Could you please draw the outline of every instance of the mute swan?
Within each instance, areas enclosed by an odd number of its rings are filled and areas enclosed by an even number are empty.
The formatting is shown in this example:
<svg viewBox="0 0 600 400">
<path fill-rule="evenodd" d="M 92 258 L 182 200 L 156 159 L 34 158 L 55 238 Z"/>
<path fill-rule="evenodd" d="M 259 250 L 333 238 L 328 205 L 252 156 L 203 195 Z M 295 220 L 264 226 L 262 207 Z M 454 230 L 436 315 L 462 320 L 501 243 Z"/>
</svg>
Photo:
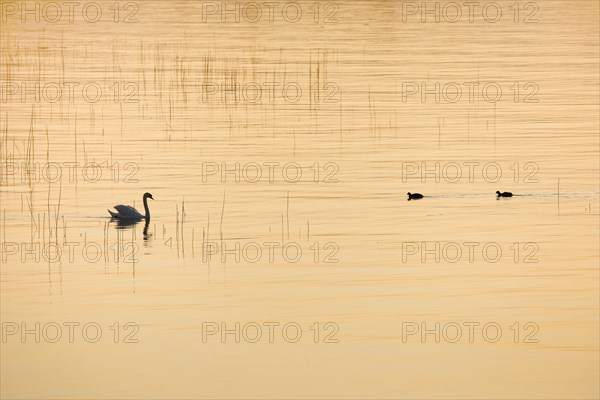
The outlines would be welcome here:
<svg viewBox="0 0 600 400">
<path fill-rule="evenodd" d="M 511 197 L 514 195 L 510 192 L 503 192 L 501 193 L 500 191 L 496 191 L 496 195 L 499 197 Z"/>
<path fill-rule="evenodd" d="M 140 214 L 136 209 L 130 206 L 122 205 L 118 205 L 113 207 L 119 212 L 108 211 L 113 218 L 123 219 L 138 220 L 143 219 L 150 220 L 150 213 L 147 201 L 148 198 L 153 199 L 152 195 L 146 191 L 143 196 L 143 203 L 145 211 L 145 215 Z"/>
<path fill-rule="evenodd" d="M 408 197 L 408 200 L 415 199 L 422 199 L 424 197 L 423 195 L 419 193 L 415 193 L 411 194 L 410 192 L 407 193 Z"/>
</svg>

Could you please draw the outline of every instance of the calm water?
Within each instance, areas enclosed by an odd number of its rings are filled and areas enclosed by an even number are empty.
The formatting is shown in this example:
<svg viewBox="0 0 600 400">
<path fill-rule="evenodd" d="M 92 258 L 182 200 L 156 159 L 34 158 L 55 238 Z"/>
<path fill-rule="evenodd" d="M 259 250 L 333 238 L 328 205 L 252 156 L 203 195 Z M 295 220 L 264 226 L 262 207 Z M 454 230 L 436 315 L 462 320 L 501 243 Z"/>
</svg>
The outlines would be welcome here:
<svg viewBox="0 0 600 400">
<path fill-rule="evenodd" d="M 458 19 L 453 3 L 439 2 L 440 23 L 416 3 L 387 1 L 319 3 L 282 3 L 270 13 L 263 4 L 259 19 L 255 6 L 239 2 L 239 24 L 216 3 L 147 1 L 129 4 L 97 1 L 103 15 L 93 24 L 95 9 L 75 10 L 71 23 L 64 5 L 60 21 L 52 23 L 56 11 L 42 1 L 39 24 L 2 0 L 1 53 L 0 193 L 2 362 L 2 398 L 595 398 L 599 397 L 599 246 L 598 2 L 591 1 L 497 2 L 503 14 L 476 6 L 471 23 L 466 5 Z M 111 220 L 106 210 L 116 204 L 131 204 L 141 211 L 143 192 L 152 193 L 150 222 L 126 225 Z M 406 202 L 406 192 L 424 193 L 426 199 Z M 495 190 L 514 192 L 515 197 L 495 199 Z"/>
</svg>

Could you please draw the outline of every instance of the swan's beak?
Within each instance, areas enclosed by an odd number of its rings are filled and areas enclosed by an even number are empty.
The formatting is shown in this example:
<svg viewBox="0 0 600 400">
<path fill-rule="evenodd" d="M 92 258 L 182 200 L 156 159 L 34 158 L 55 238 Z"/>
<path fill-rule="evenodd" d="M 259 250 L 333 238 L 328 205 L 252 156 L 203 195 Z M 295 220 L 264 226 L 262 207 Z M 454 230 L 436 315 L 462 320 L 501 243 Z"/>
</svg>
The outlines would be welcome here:
<svg viewBox="0 0 600 400">
<path fill-rule="evenodd" d="M 152 196 L 150 194 L 149 198 L 153 200 L 154 200 Z"/>
</svg>

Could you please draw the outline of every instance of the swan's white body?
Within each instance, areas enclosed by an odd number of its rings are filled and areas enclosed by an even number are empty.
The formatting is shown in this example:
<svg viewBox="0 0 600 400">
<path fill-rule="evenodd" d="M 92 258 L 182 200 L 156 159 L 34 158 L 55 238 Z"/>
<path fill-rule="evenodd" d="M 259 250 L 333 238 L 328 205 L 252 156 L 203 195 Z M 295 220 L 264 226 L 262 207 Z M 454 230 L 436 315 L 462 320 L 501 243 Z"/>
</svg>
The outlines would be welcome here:
<svg viewBox="0 0 600 400">
<path fill-rule="evenodd" d="M 126 205 L 115 205 L 114 208 L 118 211 L 116 212 L 109 210 L 111 217 L 121 219 L 143 219 L 150 220 L 150 215 L 149 208 L 147 202 L 147 198 L 154 199 L 150 193 L 145 193 L 143 196 L 143 203 L 145 211 L 145 215 L 143 215 L 134 208 L 130 206 Z"/>
<path fill-rule="evenodd" d="M 145 218 L 145 216 L 141 214 L 134 208 L 130 206 L 122 205 L 117 205 L 113 207 L 119 212 L 115 212 L 108 210 L 112 217 L 117 218 L 130 218 L 141 219 Z"/>
</svg>

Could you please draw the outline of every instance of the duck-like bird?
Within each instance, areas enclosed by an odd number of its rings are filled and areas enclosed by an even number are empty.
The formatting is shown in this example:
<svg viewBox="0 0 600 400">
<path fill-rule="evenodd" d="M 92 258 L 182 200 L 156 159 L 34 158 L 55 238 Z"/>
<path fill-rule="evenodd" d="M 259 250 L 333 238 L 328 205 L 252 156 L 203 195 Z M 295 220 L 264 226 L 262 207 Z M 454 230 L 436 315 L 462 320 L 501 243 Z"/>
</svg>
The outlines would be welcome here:
<svg viewBox="0 0 600 400">
<path fill-rule="evenodd" d="M 424 196 L 422 194 L 418 193 L 412 193 L 412 195 L 409 191 L 407 194 L 408 196 L 408 200 L 415 199 L 422 199 Z"/>
<path fill-rule="evenodd" d="M 510 192 L 504 192 L 496 191 L 497 198 L 498 197 L 511 197 L 514 195 Z"/>
<path fill-rule="evenodd" d="M 145 215 L 143 215 L 134 208 L 130 206 L 126 205 L 117 205 L 113 207 L 118 211 L 115 212 L 108 210 L 112 218 L 122 219 L 127 220 L 139 220 L 144 219 L 149 222 L 150 218 L 150 213 L 147 201 L 148 198 L 154 200 L 150 193 L 146 192 L 143 196 L 143 203 L 145 211 Z"/>
</svg>

